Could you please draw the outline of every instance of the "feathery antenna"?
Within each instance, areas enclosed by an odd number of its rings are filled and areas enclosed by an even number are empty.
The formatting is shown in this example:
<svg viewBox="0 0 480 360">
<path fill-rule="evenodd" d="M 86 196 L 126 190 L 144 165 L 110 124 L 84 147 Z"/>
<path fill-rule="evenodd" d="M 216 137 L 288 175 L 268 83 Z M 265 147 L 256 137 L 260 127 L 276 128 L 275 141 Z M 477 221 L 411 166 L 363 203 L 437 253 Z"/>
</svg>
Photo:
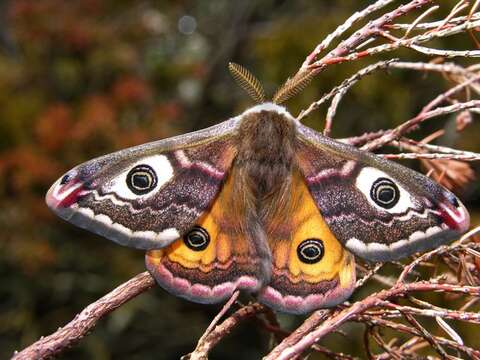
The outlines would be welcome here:
<svg viewBox="0 0 480 360">
<path fill-rule="evenodd" d="M 264 90 L 261 84 L 257 78 L 248 70 L 242 66 L 238 64 L 230 62 L 228 66 L 230 72 L 232 76 L 242 89 L 244 89 L 253 100 L 257 103 L 263 103 L 265 100 L 265 95 Z"/>
<path fill-rule="evenodd" d="M 314 76 L 314 71 L 303 71 L 295 74 L 293 78 L 289 78 L 277 91 L 274 96 L 272 101 L 277 104 L 280 104 L 284 102 L 304 90 L 306 86 L 310 83 Z"/>
</svg>

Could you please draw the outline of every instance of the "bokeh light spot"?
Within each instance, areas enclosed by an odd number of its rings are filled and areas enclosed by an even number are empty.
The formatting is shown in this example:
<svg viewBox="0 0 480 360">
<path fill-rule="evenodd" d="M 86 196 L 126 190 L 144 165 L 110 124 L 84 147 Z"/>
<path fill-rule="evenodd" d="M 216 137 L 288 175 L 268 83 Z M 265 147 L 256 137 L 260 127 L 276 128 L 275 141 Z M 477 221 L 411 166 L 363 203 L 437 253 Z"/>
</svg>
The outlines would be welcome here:
<svg viewBox="0 0 480 360">
<path fill-rule="evenodd" d="M 195 31 L 197 27 L 197 22 L 195 18 L 189 15 L 184 15 L 179 19 L 178 24 L 178 30 L 182 33 L 188 35 L 193 34 Z"/>
</svg>

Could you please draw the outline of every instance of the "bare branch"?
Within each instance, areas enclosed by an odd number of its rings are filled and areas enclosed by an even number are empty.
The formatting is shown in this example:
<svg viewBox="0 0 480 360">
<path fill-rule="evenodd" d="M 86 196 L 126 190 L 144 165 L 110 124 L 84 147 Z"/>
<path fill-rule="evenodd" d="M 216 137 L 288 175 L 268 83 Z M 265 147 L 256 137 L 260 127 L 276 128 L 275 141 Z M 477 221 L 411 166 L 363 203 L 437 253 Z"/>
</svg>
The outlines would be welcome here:
<svg viewBox="0 0 480 360">
<path fill-rule="evenodd" d="M 381 30 L 385 25 L 390 23 L 395 19 L 426 5 L 432 1 L 430 0 L 413 0 L 406 4 L 400 6 L 394 10 L 383 15 L 377 19 L 370 22 L 341 43 L 341 44 L 331 51 L 323 58 L 309 64 L 309 68 L 314 69 L 317 73 L 329 64 L 345 61 L 346 56 L 358 46 L 373 36 L 377 36 Z M 357 53 L 355 58 L 359 58 L 368 55 L 368 53 Z M 368 12 L 365 16 L 370 14 Z M 303 66 L 305 68 L 305 62 Z"/>
<path fill-rule="evenodd" d="M 464 103 L 458 103 L 450 106 L 440 107 L 430 111 L 421 113 L 415 117 L 403 123 L 396 128 L 387 132 L 381 137 L 370 142 L 362 147 L 362 150 L 371 151 L 383 146 L 411 131 L 415 127 L 427 120 L 436 117 L 472 108 L 480 108 L 480 100 L 472 100 Z"/>
<path fill-rule="evenodd" d="M 139 274 L 88 306 L 70 322 L 50 335 L 42 338 L 20 352 L 14 354 L 12 360 L 46 359 L 51 357 L 72 346 L 86 335 L 96 324 L 103 317 L 128 301 L 151 288 L 155 285 L 155 281 L 151 275 L 147 272 Z"/>
<path fill-rule="evenodd" d="M 476 153 L 465 152 L 465 154 L 456 154 L 434 153 L 410 153 L 388 154 L 378 154 L 387 159 L 434 159 L 432 160 L 441 159 L 455 160 L 466 161 L 480 161 L 480 154 Z"/>
<path fill-rule="evenodd" d="M 197 360 L 204 360 L 208 359 L 208 353 L 223 337 L 231 332 L 233 328 L 241 322 L 258 314 L 268 311 L 268 308 L 258 303 L 254 303 L 243 307 L 238 310 L 210 332 L 205 334 L 198 343 L 196 349 L 192 353 L 182 357 L 182 359 Z"/>
<path fill-rule="evenodd" d="M 326 37 L 314 50 L 311 54 L 309 54 L 302 65 L 301 69 L 306 69 L 313 63 L 316 58 L 324 49 L 328 48 L 332 41 L 342 35 L 356 23 L 360 20 L 364 19 L 374 12 L 379 10 L 384 7 L 394 2 L 396 0 L 378 0 L 373 4 L 369 6 L 363 10 L 355 13 L 350 17 L 341 25 L 333 32 Z"/>
<path fill-rule="evenodd" d="M 353 85 L 364 77 L 378 70 L 385 69 L 391 66 L 395 61 L 395 59 L 390 59 L 392 60 L 382 61 L 372 65 L 367 66 L 356 73 L 351 77 L 345 80 L 339 85 L 333 88 L 329 93 L 325 94 L 322 98 L 317 101 L 313 103 L 306 109 L 301 111 L 297 118 L 300 121 L 309 115 L 327 101 L 334 98 L 333 102 L 336 102 L 335 109 L 338 105 L 340 99 Z M 328 120 L 325 129 L 324 134 L 329 135 L 331 126 L 331 122 L 328 126 Z M 331 110 L 333 114 L 330 116 L 333 117 L 335 110 Z M 335 99 L 338 97 L 337 101 Z"/>
<path fill-rule="evenodd" d="M 462 286 L 422 281 L 420 282 L 405 284 L 398 284 L 392 288 L 375 293 L 343 310 L 337 312 L 317 326 L 314 330 L 307 333 L 298 341 L 285 348 L 281 349 L 275 348 L 269 355 L 264 358 L 266 360 L 286 360 L 292 358 L 295 354 L 300 354 L 322 338 L 336 329 L 347 321 L 371 308 L 381 305 L 382 300 L 386 300 L 395 297 L 406 295 L 413 292 L 425 292 L 429 291 L 459 293 L 466 294 L 473 296 L 480 296 L 480 287 Z M 284 342 L 289 341 L 287 337 Z"/>
</svg>

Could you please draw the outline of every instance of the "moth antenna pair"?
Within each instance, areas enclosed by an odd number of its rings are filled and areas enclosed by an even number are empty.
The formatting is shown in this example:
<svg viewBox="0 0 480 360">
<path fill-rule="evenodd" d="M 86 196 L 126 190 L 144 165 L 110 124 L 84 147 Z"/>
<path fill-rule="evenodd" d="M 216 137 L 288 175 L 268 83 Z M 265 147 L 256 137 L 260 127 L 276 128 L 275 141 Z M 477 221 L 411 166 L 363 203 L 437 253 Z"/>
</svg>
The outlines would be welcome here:
<svg viewBox="0 0 480 360">
<path fill-rule="evenodd" d="M 228 66 L 232 76 L 244 91 L 245 90 L 250 97 L 258 104 L 265 102 L 265 94 L 264 89 L 259 80 L 246 68 L 238 64 L 230 62 Z M 276 104 L 280 104 L 303 91 L 313 78 L 315 74 L 311 71 L 303 71 L 298 73 L 293 77 L 288 79 L 276 92 L 271 101 Z"/>
</svg>

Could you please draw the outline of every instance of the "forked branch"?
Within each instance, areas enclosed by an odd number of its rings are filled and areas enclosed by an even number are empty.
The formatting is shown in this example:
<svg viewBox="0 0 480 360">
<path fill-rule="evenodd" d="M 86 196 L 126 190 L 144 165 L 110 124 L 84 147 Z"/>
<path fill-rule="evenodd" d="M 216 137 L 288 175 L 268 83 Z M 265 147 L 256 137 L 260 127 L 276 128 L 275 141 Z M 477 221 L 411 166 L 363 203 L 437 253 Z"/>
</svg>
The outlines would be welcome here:
<svg viewBox="0 0 480 360">
<path fill-rule="evenodd" d="M 109 313 L 135 297 L 151 288 L 155 285 L 155 281 L 151 275 L 146 271 L 132 278 L 98 300 L 88 306 L 84 309 L 71 321 L 63 327 L 61 327 L 51 335 L 41 338 L 36 342 L 23 350 L 14 354 L 11 360 L 20 360 L 43 359 L 52 357 L 72 346 L 85 336 L 96 324 L 99 320 Z"/>
</svg>

